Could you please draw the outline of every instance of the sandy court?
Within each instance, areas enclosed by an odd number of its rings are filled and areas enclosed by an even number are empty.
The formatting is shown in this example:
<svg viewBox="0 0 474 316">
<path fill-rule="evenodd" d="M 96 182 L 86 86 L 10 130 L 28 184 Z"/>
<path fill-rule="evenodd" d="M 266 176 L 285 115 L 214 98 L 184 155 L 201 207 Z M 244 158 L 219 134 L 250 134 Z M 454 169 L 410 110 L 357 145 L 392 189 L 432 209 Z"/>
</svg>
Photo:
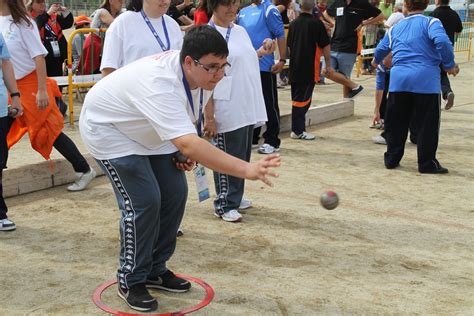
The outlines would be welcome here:
<svg viewBox="0 0 474 316">
<path fill-rule="evenodd" d="M 448 112 L 443 111 L 438 159 L 451 172 L 447 175 L 421 175 L 417 171 L 415 146 L 407 142 L 405 156 L 398 170 L 385 170 L 382 158 L 385 147 L 373 144 L 370 138 L 378 133 L 368 128 L 373 112 L 374 77 L 359 77 L 368 90 L 356 102 L 355 116 L 314 127 L 309 130 L 320 138 L 313 142 L 293 141 L 284 133 L 282 149 L 283 164 L 273 189 L 256 182 L 248 182 L 246 195 L 253 201 L 255 207 L 244 212 L 244 222 L 239 224 L 225 223 L 213 216 L 211 202 L 198 203 L 194 183 L 189 176 L 189 199 L 183 226 L 186 235 L 178 239 L 178 246 L 169 266 L 175 272 L 200 278 L 212 285 L 217 293 L 214 301 L 196 315 L 258 315 L 411 314 L 472 315 L 474 308 L 474 222 L 474 140 L 473 63 L 461 63 L 461 75 L 452 80 L 457 106 Z M 111 187 L 105 177 L 99 177 L 87 191 L 69 194 L 64 186 L 7 199 L 11 216 L 18 228 L 13 232 L 0 234 L 0 268 L 2 272 L 0 292 L 0 315 L 83 314 L 103 314 L 91 301 L 92 292 L 102 283 L 114 277 L 118 251 L 118 213 Z M 196 286 L 187 294 L 168 294 L 153 291 L 160 303 L 160 312 L 174 311 L 197 303 L 205 293 Z M 340 88 L 334 85 L 316 88 L 315 104 L 323 104 L 340 98 Z M 330 188 L 341 196 L 341 204 L 336 210 L 326 211 L 319 204 L 319 195 Z M 104 301 L 115 308 L 132 312 L 116 295 L 113 288 L 104 294 Z M 31 157 L 19 156 L 13 148 L 11 159 L 36 161 L 39 155 L 29 150 Z M 280 90 L 280 103 L 287 109 L 289 89 Z"/>
</svg>

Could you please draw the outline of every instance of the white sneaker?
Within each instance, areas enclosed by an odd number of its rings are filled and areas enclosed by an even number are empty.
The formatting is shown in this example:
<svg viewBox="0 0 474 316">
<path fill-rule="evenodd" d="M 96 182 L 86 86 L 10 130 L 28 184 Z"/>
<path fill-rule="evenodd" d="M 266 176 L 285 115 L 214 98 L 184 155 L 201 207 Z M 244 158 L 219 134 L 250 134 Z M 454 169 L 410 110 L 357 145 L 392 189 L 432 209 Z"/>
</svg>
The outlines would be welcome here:
<svg viewBox="0 0 474 316">
<path fill-rule="evenodd" d="M 281 151 L 280 150 L 280 148 L 271 146 L 271 145 L 265 143 L 259 147 L 258 152 L 258 153 L 263 154 L 270 154 Z"/>
<path fill-rule="evenodd" d="M 217 217 L 219 217 L 223 219 L 224 221 L 229 222 L 240 222 L 242 219 L 242 215 L 235 209 L 233 209 L 229 211 L 224 213 L 225 214 L 220 215 L 216 212 L 213 214 Z"/>
<path fill-rule="evenodd" d="M 376 144 L 386 145 L 386 141 L 385 138 L 380 135 L 379 135 L 372 137 L 373 142 Z"/>
<path fill-rule="evenodd" d="M 80 191 L 85 189 L 89 184 L 96 176 L 97 175 L 94 169 L 91 167 L 89 172 L 85 173 L 76 173 L 77 177 L 76 181 L 71 185 L 67 187 L 67 190 L 72 191 Z"/>
<path fill-rule="evenodd" d="M 293 139 L 310 140 L 314 140 L 316 137 L 313 135 L 304 131 L 301 134 L 297 135 L 296 133 L 292 132 L 291 131 L 290 137 Z"/>
<path fill-rule="evenodd" d="M 252 202 L 250 200 L 243 198 L 242 199 L 240 203 L 239 208 L 240 209 L 247 209 L 252 207 Z"/>
<path fill-rule="evenodd" d="M 15 223 L 7 218 L 6 219 L 0 220 L 0 231 L 11 231 L 16 229 L 16 227 Z"/>
</svg>

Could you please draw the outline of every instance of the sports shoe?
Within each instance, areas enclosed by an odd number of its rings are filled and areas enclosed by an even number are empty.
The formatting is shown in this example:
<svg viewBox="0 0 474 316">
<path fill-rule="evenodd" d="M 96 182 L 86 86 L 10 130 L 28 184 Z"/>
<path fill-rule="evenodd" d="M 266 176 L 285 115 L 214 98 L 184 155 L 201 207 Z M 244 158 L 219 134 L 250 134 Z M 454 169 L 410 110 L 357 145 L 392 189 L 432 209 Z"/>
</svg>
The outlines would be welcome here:
<svg viewBox="0 0 474 316">
<path fill-rule="evenodd" d="M 151 278 L 146 280 L 146 287 L 156 289 L 164 290 L 176 293 L 180 293 L 188 291 L 191 287 L 191 283 L 183 278 L 177 277 L 172 271 L 168 270 L 165 273 L 155 278 Z"/>
<path fill-rule="evenodd" d="M 240 203 L 239 208 L 240 209 L 247 209 L 252 207 L 252 202 L 250 200 L 243 198 L 242 199 Z"/>
<path fill-rule="evenodd" d="M 129 289 L 121 288 L 119 285 L 118 292 L 118 296 L 126 302 L 128 306 L 135 310 L 144 312 L 155 311 L 158 307 L 158 303 L 156 299 L 150 295 L 144 283 L 132 285 Z"/>
<path fill-rule="evenodd" d="M 358 85 L 360 86 L 356 88 L 351 90 L 348 95 L 348 98 L 352 99 L 353 98 L 359 94 L 364 89 L 362 85 Z"/>
<path fill-rule="evenodd" d="M 386 145 L 386 141 L 384 137 L 380 135 L 379 135 L 372 137 L 373 142 L 376 144 Z"/>
<path fill-rule="evenodd" d="M 224 221 L 229 222 L 240 222 L 242 219 L 242 215 L 236 209 L 232 209 L 231 211 L 225 212 L 221 215 L 216 212 L 213 214 L 217 217 L 219 217 L 223 219 Z"/>
<path fill-rule="evenodd" d="M 454 98 L 455 96 L 453 92 L 449 92 L 447 95 L 446 100 L 445 110 L 448 110 L 452 108 L 454 103 Z"/>
<path fill-rule="evenodd" d="M 89 184 L 96 176 L 97 175 L 94 169 L 90 168 L 89 172 L 85 173 L 76 173 L 77 178 L 73 184 L 66 188 L 70 191 L 80 191 L 85 189 Z"/>
<path fill-rule="evenodd" d="M 313 135 L 304 131 L 300 134 L 299 135 L 293 132 L 291 132 L 290 137 L 293 139 L 310 140 L 314 140 L 316 137 Z"/>
<path fill-rule="evenodd" d="M 263 154 L 271 154 L 277 152 L 279 152 L 280 148 L 271 146 L 271 145 L 265 143 L 259 147 L 258 152 L 258 153 Z"/>
<path fill-rule="evenodd" d="M 0 220 L 0 231 L 11 231 L 16 229 L 16 227 L 15 223 L 7 218 L 5 219 Z"/>
<path fill-rule="evenodd" d="M 180 226 L 177 231 L 177 237 L 180 237 L 184 235 L 184 232 Z"/>
</svg>

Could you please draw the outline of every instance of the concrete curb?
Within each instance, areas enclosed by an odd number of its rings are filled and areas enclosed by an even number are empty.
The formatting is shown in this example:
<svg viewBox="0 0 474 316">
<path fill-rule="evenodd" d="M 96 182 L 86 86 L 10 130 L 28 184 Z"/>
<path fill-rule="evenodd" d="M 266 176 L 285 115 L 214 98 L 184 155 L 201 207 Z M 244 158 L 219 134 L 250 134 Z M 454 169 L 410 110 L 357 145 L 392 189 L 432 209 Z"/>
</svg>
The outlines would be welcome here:
<svg viewBox="0 0 474 316">
<path fill-rule="evenodd" d="M 70 164 L 64 159 L 53 159 L 52 162 L 46 161 L 21 166 L 4 170 L 3 175 L 3 193 L 4 197 L 9 197 L 32 192 L 63 185 L 74 182 L 75 178 L 75 174 Z M 350 100 L 310 108 L 306 116 L 307 122 L 307 126 L 311 126 L 354 115 L 354 101 Z M 287 132 L 291 130 L 291 113 L 281 115 L 281 132 Z M 96 171 L 99 176 L 104 174 L 91 155 L 87 153 L 84 155 L 90 164 Z M 50 172 L 52 166 L 53 172 Z"/>
</svg>

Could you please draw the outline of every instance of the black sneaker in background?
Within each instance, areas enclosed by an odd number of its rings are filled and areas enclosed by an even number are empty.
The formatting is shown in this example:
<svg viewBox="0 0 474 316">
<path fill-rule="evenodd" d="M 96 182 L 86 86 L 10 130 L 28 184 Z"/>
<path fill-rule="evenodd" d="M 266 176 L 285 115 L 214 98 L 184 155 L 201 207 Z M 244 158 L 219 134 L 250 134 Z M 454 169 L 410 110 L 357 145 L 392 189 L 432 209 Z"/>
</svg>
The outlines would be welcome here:
<svg viewBox="0 0 474 316">
<path fill-rule="evenodd" d="M 180 293 L 188 291 L 191 287 L 191 283 L 185 279 L 177 277 L 174 273 L 169 270 L 156 278 L 147 279 L 146 284 L 148 288 L 158 289 L 176 293 Z"/>
<path fill-rule="evenodd" d="M 362 85 L 359 85 L 359 87 L 351 90 L 350 91 L 348 95 L 348 98 L 353 98 L 359 94 L 364 89 Z"/>
<path fill-rule="evenodd" d="M 155 311 L 158 307 L 158 303 L 156 299 L 150 295 L 144 283 L 132 285 L 129 289 L 124 289 L 119 286 L 118 291 L 118 296 L 126 302 L 128 306 L 135 310 L 143 312 Z"/>
</svg>

